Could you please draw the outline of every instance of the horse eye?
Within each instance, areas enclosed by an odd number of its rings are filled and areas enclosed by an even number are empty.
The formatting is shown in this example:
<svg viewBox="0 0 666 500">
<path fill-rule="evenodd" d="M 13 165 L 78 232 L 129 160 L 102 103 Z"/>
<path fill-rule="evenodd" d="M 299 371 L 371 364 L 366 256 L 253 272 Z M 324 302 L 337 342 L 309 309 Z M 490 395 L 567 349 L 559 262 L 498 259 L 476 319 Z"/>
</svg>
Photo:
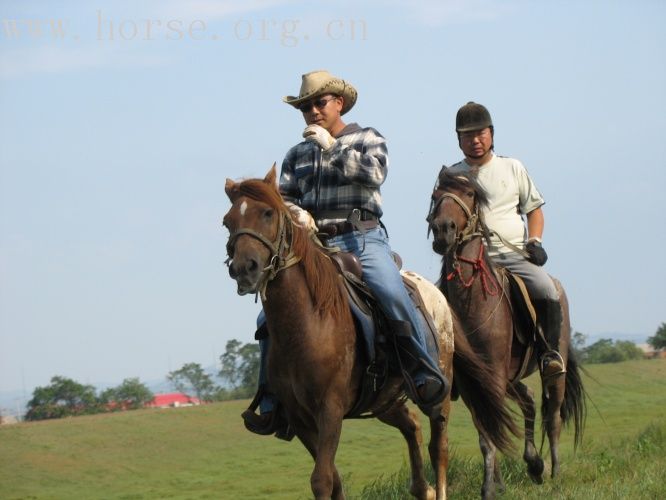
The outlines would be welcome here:
<svg viewBox="0 0 666 500">
<path fill-rule="evenodd" d="M 263 216 L 267 219 L 268 219 L 272 218 L 274 213 L 274 209 L 270 208 L 264 211 Z"/>
<path fill-rule="evenodd" d="M 468 197 L 473 198 L 474 196 L 474 192 L 472 191 L 468 191 L 466 194 Z"/>
</svg>

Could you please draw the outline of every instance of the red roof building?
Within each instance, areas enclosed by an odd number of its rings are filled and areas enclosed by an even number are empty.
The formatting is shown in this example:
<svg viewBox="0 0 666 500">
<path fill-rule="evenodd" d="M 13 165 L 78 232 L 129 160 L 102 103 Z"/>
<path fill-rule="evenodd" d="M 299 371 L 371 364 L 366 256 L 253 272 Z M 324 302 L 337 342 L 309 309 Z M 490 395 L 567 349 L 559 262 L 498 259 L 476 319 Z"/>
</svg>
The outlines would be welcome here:
<svg viewBox="0 0 666 500">
<path fill-rule="evenodd" d="M 149 408 L 163 408 L 178 407 L 200 405 L 201 401 L 195 397 L 191 397 L 182 393 L 169 393 L 167 394 L 156 394 L 151 402 L 147 403 L 145 406 Z"/>
</svg>

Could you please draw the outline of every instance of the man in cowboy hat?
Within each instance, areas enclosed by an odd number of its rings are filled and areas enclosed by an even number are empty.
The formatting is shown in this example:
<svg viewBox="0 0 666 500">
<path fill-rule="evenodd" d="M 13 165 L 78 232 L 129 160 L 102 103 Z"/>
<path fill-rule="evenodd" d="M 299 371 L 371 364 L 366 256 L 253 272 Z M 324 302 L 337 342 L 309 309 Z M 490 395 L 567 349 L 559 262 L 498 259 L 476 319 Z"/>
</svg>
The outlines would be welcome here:
<svg viewBox="0 0 666 500">
<path fill-rule="evenodd" d="M 491 231 L 491 238 L 487 253 L 496 264 L 506 268 L 523 279 L 533 302 L 547 345 L 541 357 L 540 367 L 547 384 L 565 372 L 564 362 L 558 351 L 562 319 L 562 311 L 557 290 L 552 280 L 543 267 L 547 259 L 547 255 L 542 245 L 544 218 L 541 206 L 546 203 L 520 160 L 494 155 L 494 128 L 490 114 L 483 105 L 473 102 L 468 102 L 458 110 L 456 117 L 456 129 L 459 145 L 465 156 L 464 160 L 448 168 L 448 172 L 472 172 L 488 196 L 489 202 L 482 210 L 486 224 Z M 522 220 L 524 214 L 527 224 Z"/>
<path fill-rule="evenodd" d="M 284 101 L 302 113 L 306 126 L 302 135 L 304 140 L 290 149 L 283 161 L 279 184 L 284 199 L 311 213 L 320 232 L 328 235 L 327 244 L 357 255 L 363 268 L 363 279 L 372 290 L 390 322 L 393 333 L 407 339 L 407 348 L 412 358 L 417 360 L 406 384 L 409 395 L 420 405 L 427 408 L 440 403 L 449 390 L 449 383 L 427 351 L 425 326 L 405 289 L 389 245 L 387 233 L 380 221 L 382 215 L 380 187 L 387 177 L 388 157 L 385 139 L 374 128 L 362 128 L 355 123 L 345 124 L 342 118 L 355 104 L 358 92 L 351 84 L 324 71 L 313 71 L 302 76 L 300 95 L 284 97 Z M 267 339 L 260 342 L 262 353 L 262 367 L 260 375 L 260 389 L 254 405 L 243 414 L 246 427 L 255 433 L 280 435 L 279 422 L 274 413 L 275 400 L 267 389 L 264 365 Z M 257 399 L 261 399 L 259 416 L 255 412 Z"/>
</svg>

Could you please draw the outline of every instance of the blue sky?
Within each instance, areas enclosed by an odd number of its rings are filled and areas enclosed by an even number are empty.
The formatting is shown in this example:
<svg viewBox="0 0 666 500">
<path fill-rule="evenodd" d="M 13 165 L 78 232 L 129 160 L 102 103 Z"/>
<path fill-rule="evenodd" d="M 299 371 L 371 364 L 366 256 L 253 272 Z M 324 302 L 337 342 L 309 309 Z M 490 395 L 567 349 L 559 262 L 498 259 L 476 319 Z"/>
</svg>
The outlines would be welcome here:
<svg viewBox="0 0 666 500">
<path fill-rule="evenodd" d="M 593 338 L 608 337 L 644 340 L 666 319 L 666 273 L 662 262 L 666 233 L 663 220 L 666 105 L 666 4 L 659 1 L 394 1 L 316 2 L 268 0 L 264 1 L 115 2 L 0 1 L 0 391 L 21 390 L 29 397 L 35 386 L 46 385 L 57 374 L 85 383 L 118 385 L 127 376 L 153 381 L 189 362 L 213 365 L 231 338 L 250 343 L 259 306 L 249 297 L 239 297 L 224 265 L 226 233 L 219 223 L 229 204 L 223 190 L 225 178 L 260 177 L 300 139 L 302 116 L 280 101 L 283 96 L 298 93 L 302 73 L 325 68 L 355 84 L 360 98 L 346 119 L 378 129 L 388 140 L 391 165 L 383 190 L 386 222 L 394 249 L 402 254 L 406 267 L 436 280 L 440 262 L 426 239 L 425 220 L 429 195 L 440 166 L 460 160 L 454 129 L 455 111 L 470 99 L 488 106 L 496 126 L 496 152 L 522 159 L 547 200 L 544 245 L 551 257 L 546 268 L 563 282 L 570 298 L 573 328 Z"/>
</svg>

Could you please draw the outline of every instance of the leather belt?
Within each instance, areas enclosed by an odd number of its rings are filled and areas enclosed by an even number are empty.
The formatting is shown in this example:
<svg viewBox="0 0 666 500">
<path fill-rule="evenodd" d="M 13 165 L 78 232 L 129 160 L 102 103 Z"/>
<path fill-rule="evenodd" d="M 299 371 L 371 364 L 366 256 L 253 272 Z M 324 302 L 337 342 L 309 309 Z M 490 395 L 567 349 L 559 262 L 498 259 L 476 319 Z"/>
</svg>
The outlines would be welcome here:
<svg viewBox="0 0 666 500">
<path fill-rule="evenodd" d="M 313 217 L 316 221 L 328 219 L 349 219 L 354 212 L 358 212 L 361 221 L 377 221 L 378 217 L 371 211 L 364 209 L 345 209 L 341 210 L 323 210 L 312 213 Z"/>
<path fill-rule="evenodd" d="M 353 224 L 347 221 L 341 221 L 343 222 L 325 224 L 319 227 L 319 232 L 323 234 L 325 237 L 330 238 L 339 235 L 350 233 L 357 229 Z M 374 220 L 368 220 L 357 222 L 363 229 L 367 230 L 376 228 L 379 224 L 378 218 Z"/>
</svg>

